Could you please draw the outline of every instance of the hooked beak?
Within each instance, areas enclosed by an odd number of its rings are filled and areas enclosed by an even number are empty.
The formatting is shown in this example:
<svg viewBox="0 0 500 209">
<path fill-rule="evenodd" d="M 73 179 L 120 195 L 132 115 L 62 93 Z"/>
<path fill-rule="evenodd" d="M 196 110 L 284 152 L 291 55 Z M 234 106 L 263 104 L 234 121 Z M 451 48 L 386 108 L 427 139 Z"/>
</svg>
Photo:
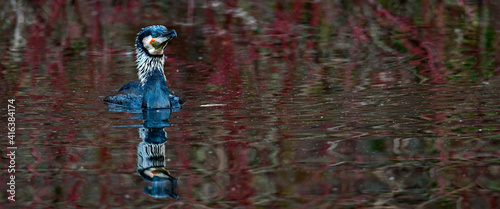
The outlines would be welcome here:
<svg viewBox="0 0 500 209">
<path fill-rule="evenodd" d="M 165 48 L 169 41 L 175 37 L 177 37 L 177 34 L 175 30 L 172 30 L 156 38 L 153 38 L 150 43 L 154 48 L 158 50 L 162 50 Z"/>
</svg>

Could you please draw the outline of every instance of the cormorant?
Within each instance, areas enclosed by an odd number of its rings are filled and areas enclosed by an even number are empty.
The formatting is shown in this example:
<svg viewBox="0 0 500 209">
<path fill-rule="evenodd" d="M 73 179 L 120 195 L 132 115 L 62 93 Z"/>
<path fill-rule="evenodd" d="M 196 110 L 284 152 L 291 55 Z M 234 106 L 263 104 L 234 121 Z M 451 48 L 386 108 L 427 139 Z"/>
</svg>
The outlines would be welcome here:
<svg viewBox="0 0 500 209">
<path fill-rule="evenodd" d="M 136 59 L 139 81 L 133 81 L 126 84 L 118 90 L 119 94 L 106 97 L 104 101 L 111 105 L 118 105 L 127 108 L 145 108 L 149 109 L 160 108 L 180 108 L 185 101 L 185 97 L 176 92 L 169 91 L 163 69 L 164 67 L 164 50 L 170 40 L 178 36 L 175 30 L 169 30 L 164 26 L 158 25 L 154 25 L 143 28 L 138 34 L 135 42 L 136 52 Z"/>
</svg>

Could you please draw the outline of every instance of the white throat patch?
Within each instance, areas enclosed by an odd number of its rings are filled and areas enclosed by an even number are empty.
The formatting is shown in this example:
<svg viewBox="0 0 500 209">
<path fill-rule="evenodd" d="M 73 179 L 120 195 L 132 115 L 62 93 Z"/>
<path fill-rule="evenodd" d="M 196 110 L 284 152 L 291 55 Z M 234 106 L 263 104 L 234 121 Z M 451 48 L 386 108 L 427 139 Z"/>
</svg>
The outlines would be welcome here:
<svg viewBox="0 0 500 209">
<path fill-rule="evenodd" d="M 146 37 L 141 41 L 146 49 L 147 51 L 148 49 L 149 54 L 154 55 L 162 55 L 164 51 L 164 47 L 157 49 L 151 44 L 151 40 L 154 38 L 150 35 Z"/>
<path fill-rule="evenodd" d="M 137 59 L 136 60 L 139 80 L 144 84 L 146 82 L 146 78 L 152 73 L 156 70 L 163 74 L 163 67 L 165 59 L 165 56 L 155 56 L 153 57 L 146 54 L 142 49 L 138 48 L 136 50 L 136 55 Z"/>
</svg>

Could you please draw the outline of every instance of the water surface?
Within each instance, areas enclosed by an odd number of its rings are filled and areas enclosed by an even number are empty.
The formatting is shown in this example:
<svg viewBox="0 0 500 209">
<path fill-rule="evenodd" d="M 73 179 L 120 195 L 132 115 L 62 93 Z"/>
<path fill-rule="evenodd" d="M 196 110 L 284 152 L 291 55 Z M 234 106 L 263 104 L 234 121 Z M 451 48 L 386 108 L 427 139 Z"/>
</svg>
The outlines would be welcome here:
<svg viewBox="0 0 500 209">
<path fill-rule="evenodd" d="M 1 100 L 16 98 L 16 203 L 9 203 L 5 192 L 1 193 L 3 205 L 9 208 L 417 208 L 498 208 L 500 203 L 500 103 L 498 79 L 500 40 L 497 10 L 500 6 L 491 0 L 485 4 L 457 1 L 394 3 L 386 1 L 350 2 L 338 1 L 289 1 L 274 3 L 263 1 L 188 1 L 184 3 L 142 4 L 138 1 L 100 2 L 33 2 L 12 1 L 4 5 L 1 30 Z M 169 87 L 179 90 L 188 97 L 188 103 L 179 111 L 163 113 L 164 124 L 154 132 L 158 138 L 169 139 L 158 144 L 164 148 L 164 166 L 177 181 L 176 198 L 155 198 L 145 192 L 152 185 L 139 174 L 140 150 L 144 145 L 145 122 L 143 112 L 118 112 L 105 105 L 101 100 L 129 81 L 137 80 L 133 43 L 140 28 L 153 24 L 162 24 L 177 31 L 179 36 L 167 46 L 165 72 Z M 3 104 L 1 120 L 5 125 L 7 108 Z M 7 181 L 8 173 L 4 171 L 1 178 Z M 40 6 L 46 10 L 33 10 Z"/>
</svg>

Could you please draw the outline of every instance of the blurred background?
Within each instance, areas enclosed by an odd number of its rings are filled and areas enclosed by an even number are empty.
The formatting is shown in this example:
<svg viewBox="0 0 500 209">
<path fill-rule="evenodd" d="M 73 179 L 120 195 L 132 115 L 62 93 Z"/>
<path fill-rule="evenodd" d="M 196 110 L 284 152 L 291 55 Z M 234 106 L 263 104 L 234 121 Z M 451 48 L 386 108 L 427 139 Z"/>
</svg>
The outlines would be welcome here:
<svg viewBox="0 0 500 209">
<path fill-rule="evenodd" d="M 414 208 L 498 208 L 500 204 L 500 123 L 499 119 L 500 27 L 500 2 L 495 0 L 299 0 L 265 1 L 226 0 L 148 1 L 0 0 L 0 72 L 1 125 L 7 127 L 7 99 L 16 98 L 16 203 L 9 203 L 5 192 L 1 193 L 2 205 L 8 208 Z M 166 50 L 165 72 L 168 86 L 184 93 L 189 100 L 182 110 L 171 113 L 165 146 L 165 168 L 178 179 L 178 199 L 151 197 L 142 191 L 147 182 L 137 173 L 138 144 L 142 141 L 139 133 L 142 122 L 137 114 L 111 111 L 101 100 L 129 81 L 136 80 L 134 40 L 141 27 L 158 24 L 177 30 L 178 37 L 171 41 Z M 2 172 L 2 178 L 7 182 L 8 172 Z M 2 182 L 0 189 L 6 191 L 8 186 Z"/>
</svg>

